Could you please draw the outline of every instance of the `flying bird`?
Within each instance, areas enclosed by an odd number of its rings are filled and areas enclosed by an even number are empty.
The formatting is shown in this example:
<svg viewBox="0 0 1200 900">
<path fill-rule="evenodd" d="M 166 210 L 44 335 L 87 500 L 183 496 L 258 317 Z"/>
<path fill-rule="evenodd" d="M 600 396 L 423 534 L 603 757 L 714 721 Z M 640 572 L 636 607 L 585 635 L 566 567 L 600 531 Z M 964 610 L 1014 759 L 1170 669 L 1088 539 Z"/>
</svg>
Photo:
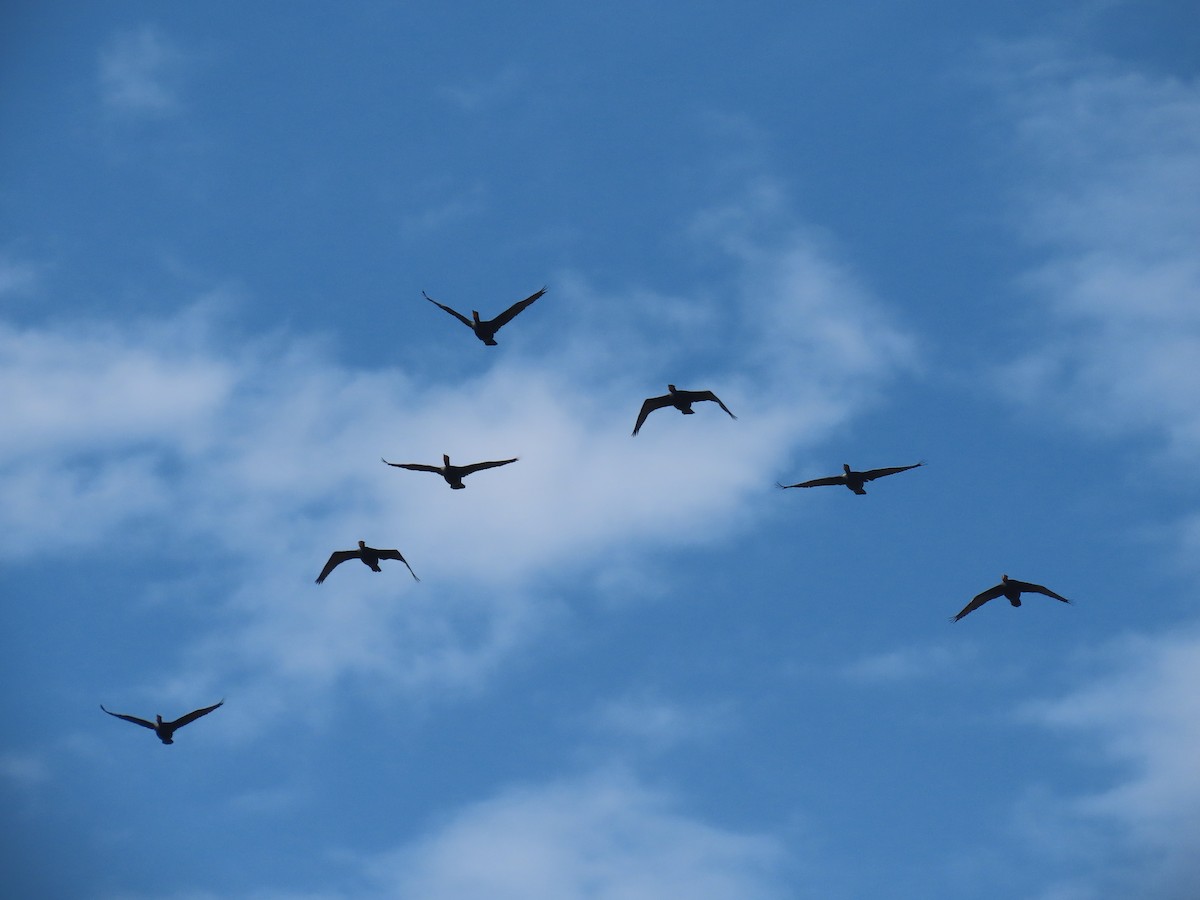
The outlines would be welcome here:
<svg viewBox="0 0 1200 900">
<path fill-rule="evenodd" d="M 923 461 L 912 465 L 857 471 L 851 470 L 848 464 L 843 464 L 844 474 L 820 478 L 795 484 L 785 485 L 777 482 L 777 486 L 784 489 L 791 488 L 807 488 L 830 485 L 843 485 L 856 494 L 865 496 L 864 484 L 869 481 L 906 471 L 924 465 Z"/>
<path fill-rule="evenodd" d="M 1039 593 L 1069 604 L 1070 600 L 1041 585 L 1011 579 L 1004 573 L 1000 583 L 976 595 L 951 621 L 957 621 L 991 600 L 1001 596 L 1007 598 L 1013 607 L 1021 606 L 1020 594 L 1024 592 Z"/>
<path fill-rule="evenodd" d="M 360 540 L 358 549 L 337 551 L 332 553 L 316 580 L 316 584 L 321 584 L 332 571 L 336 567 L 347 560 L 356 558 L 360 560 L 374 572 L 381 572 L 379 565 L 380 559 L 394 559 L 403 562 L 409 570 L 415 580 L 421 581 L 397 549 L 379 549 L 367 547 L 364 541 Z"/>
<path fill-rule="evenodd" d="M 422 293 L 425 298 L 456 318 L 472 329 L 476 336 L 487 346 L 496 346 L 495 335 L 497 331 L 544 294 L 548 290 L 544 287 L 525 299 L 515 303 L 499 315 L 490 320 L 482 320 L 478 311 L 472 310 L 472 318 L 470 319 L 453 309 L 428 296 L 423 290 Z"/>
<path fill-rule="evenodd" d="M 668 394 L 656 397 L 648 398 L 644 401 L 637 418 L 632 434 L 636 436 L 649 414 L 655 410 L 669 406 L 673 406 L 685 415 L 695 414 L 691 407 L 693 403 L 704 401 L 714 401 L 733 419 L 737 418 L 712 391 L 698 391 L 678 390 L 674 384 L 668 384 Z"/>
<path fill-rule="evenodd" d="M 518 458 L 495 461 L 485 461 L 463 466 L 451 465 L 449 456 L 443 454 L 443 466 L 415 463 L 394 463 L 381 459 L 387 465 L 410 470 L 432 472 L 442 476 L 452 489 L 464 489 L 463 477 L 481 470 L 505 465 L 515 462 Z"/>
<path fill-rule="evenodd" d="M 114 713 L 108 710 L 101 703 L 101 709 L 110 715 L 141 726 L 152 729 L 163 744 L 172 744 L 174 732 L 178 729 L 213 711 L 223 705 L 223 700 L 214 705 L 195 710 L 171 722 L 164 722 L 161 715 L 156 715 L 154 722 L 130 715 Z"/>
</svg>

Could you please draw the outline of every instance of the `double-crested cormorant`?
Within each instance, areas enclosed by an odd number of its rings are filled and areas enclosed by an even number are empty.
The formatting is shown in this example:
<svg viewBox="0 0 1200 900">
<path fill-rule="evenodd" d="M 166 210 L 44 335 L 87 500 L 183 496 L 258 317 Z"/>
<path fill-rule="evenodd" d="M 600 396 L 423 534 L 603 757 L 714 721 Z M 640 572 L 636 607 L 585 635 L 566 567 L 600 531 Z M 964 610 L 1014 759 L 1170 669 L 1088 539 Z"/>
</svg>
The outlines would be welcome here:
<svg viewBox="0 0 1200 900">
<path fill-rule="evenodd" d="M 865 495 L 864 483 L 875 479 L 905 471 L 924 465 L 923 461 L 912 465 L 875 469 L 863 471 L 852 471 L 848 464 L 843 464 L 844 474 L 815 479 L 800 483 L 788 485 L 777 483 L 779 488 L 808 488 L 829 485 L 843 485 L 856 494 Z"/>
<path fill-rule="evenodd" d="M 1041 585 L 1011 579 L 1004 573 L 1000 583 L 976 595 L 951 621 L 957 621 L 989 601 L 998 597 L 1005 596 L 1013 607 L 1021 606 L 1020 594 L 1024 592 L 1032 592 L 1042 594 L 1053 598 L 1065 603 L 1072 603 L 1068 599 Z"/>
<path fill-rule="evenodd" d="M 714 401 L 732 418 L 737 418 L 712 391 L 697 391 L 679 390 L 672 384 L 668 384 L 668 394 L 656 397 L 648 398 L 644 401 L 637 418 L 632 434 L 636 436 L 649 414 L 658 409 L 669 406 L 673 406 L 686 416 L 694 413 L 691 407 L 693 403 L 703 401 Z"/>
<path fill-rule="evenodd" d="M 481 470 L 505 465 L 515 462 L 518 458 L 495 461 L 486 461 L 463 466 L 450 465 L 450 456 L 443 454 L 443 466 L 415 463 L 391 463 L 385 459 L 381 460 L 390 466 L 417 471 L 423 471 L 435 473 L 442 476 L 452 489 L 464 489 L 465 485 L 462 480 L 465 476 Z"/>
<path fill-rule="evenodd" d="M 360 540 L 358 549 L 338 551 L 333 552 L 316 580 L 316 584 L 321 584 L 335 567 L 350 559 L 358 558 L 374 572 L 381 572 L 379 565 L 380 559 L 394 559 L 403 562 L 409 570 L 415 580 L 420 580 L 400 552 L 395 549 L 379 549 L 367 547 L 364 541 Z"/>
<path fill-rule="evenodd" d="M 173 733 L 178 729 L 213 711 L 223 704 L 223 700 L 211 706 L 195 710 L 171 722 L 164 722 L 161 715 L 156 715 L 154 722 L 130 715 L 114 713 L 108 710 L 101 703 L 101 709 L 110 715 L 153 730 L 163 744 L 173 744 Z"/>
<path fill-rule="evenodd" d="M 477 337 L 486 345 L 491 346 L 498 345 L 494 338 L 497 331 L 544 294 L 547 288 L 545 287 L 523 300 L 519 301 L 491 320 L 481 320 L 478 311 L 473 310 L 471 320 L 455 310 L 431 298 L 422 291 L 425 298 L 456 318 L 472 329 Z"/>
</svg>

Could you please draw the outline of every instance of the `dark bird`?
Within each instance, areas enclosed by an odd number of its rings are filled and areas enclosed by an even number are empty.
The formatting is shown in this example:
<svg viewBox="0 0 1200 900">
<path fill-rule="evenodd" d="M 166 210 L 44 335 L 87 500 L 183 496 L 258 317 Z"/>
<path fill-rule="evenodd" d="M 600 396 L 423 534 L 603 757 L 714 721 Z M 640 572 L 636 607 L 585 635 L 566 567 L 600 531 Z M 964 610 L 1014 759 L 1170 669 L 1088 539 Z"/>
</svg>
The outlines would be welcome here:
<svg viewBox="0 0 1200 900">
<path fill-rule="evenodd" d="M 214 705 L 195 710 L 171 722 L 164 722 L 161 715 L 156 715 L 154 722 L 130 715 L 114 713 L 108 710 L 101 703 L 101 709 L 110 715 L 153 730 L 163 744 L 173 744 L 173 733 L 178 729 L 213 711 L 223 705 L 223 700 Z"/>
<path fill-rule="evenodd" d="M 1001 596 L 1007 598 L 1013 607 L 1021 606 L 1020 594 L 1024 592 L 1030 592 L 1042 594 L 1053 598 L 1065 603 L 1072 603 L 1068 599 L 1041 585 L 1011 579 L 1004 573 L 1000 583 L 976 595 L 951 621 L 957 621 L 989 601 Z"/>
<path fill-rule="evenodd" d="M 415 580 L 421 581 L 397 549 L 379 549 L 367 547 L 364 541 L 360 540 L 358 549 L 338 551 L 333 552 L 316 580 L 316 584 L 321 584 L 331 572 L 335 568 L 343 562 L 355 558 L 359 559 L 374 572 L 381 572 L 379 565 L 380 559 L 394 559 L 403 562 L 409 570 Z"/>
<path fill-rule="evenodd" d="M 497 331 L 543 295 L 546 291 L 546 286 L 525 299 L 515 303 L 499 315 L 490 320 L 481 320 L 479 312 L 472 309 L 472 318 L 469 319 L 460 313 L 430 297 L 422 291 L 425 298 L 456 318 L 473 330 L 475 334 L 485 345 L 492 346 L 498 345 L 494 338 Z"/>
<path fill-rule="evenodd" d="M 843 464 L 844 474 L 820 478 L 800 483 L 788 485 L 777 483 L 778 487 L 785 489 L 790 488 L 807 488 L 830 485 L 843 485 L 856 494 L 865 496 L 864 484 L 869 481 L 909 470 L 924 465 L 924 461 L 912 465 L 875 469 L 863 471 L 852 471 L 848 464 Z"/>
<path fill-rule="evenodd" d="M 655 410 L 669 406 L 673 406 L 685 415 L 695 414 L 691 407 L 693 403 L 704 401 L 714 401 L 733 419 L 737 418 L 712 391 L 697 391 L 679 390 L 672 384 L 668 384 L 668 394 L 656 397 L 648 398 L 644 401 L 637 418 L 632 434 L 636 436 L 649 414 Z"/>
<path fill-rule="evenodd" d="M 415 463 L 391 463 L 385 459 L 381 460 L 390 466 L 411 470 L 431 472 L 442 476 L 452 489 L 464 489 L 463 477 L 481 470 L 505 465 L 515 462 L 518 458 L 495 461 L 486 461 L 463 466 L 450 465 L 450 456 L 443 454 L 443 466 Z"/>
</svg>

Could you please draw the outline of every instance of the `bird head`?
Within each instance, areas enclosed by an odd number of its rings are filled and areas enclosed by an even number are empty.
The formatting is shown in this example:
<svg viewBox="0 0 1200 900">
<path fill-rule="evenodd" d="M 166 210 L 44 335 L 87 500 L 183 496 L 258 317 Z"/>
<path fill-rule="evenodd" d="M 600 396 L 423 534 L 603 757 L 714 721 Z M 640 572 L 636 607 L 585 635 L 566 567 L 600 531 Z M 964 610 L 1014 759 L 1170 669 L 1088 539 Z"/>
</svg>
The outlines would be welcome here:
<svg viewBox="0 0 1200 900">
<path fill-rule="evenodd" d="M 1001 578 L 1001 582 L 1006 584 L 1009 580 L 1009 576 L 1006 574 L 1002 574 Z"/>
<path fill-rule="evenodd" d="M 450 466 L 450 459 L 448 454 L 443 454 L 443 463 L 446 467 Z"/>
<path fill-rule="evenodd" d="M 673 384 L 668 384 L 668 391 L 673 394 L 677 392 L 677 387 Z"/>
<path fill-rule="evenodd" d="M 156 723 L 161 726 L 163 724 L 163 720 L 161 714 L 156 714 Z"/>
<path fill-rule="evenodd" d="M 472 310 L 472 316 L 473 320 L 476 325 L 480 324 L 481 320 L 479 312 L 475 310 Z"/>
<path fill-rule="evenodd" d="M 843 469 L 845 474 L 849 475 L 852 471 L 848 463 L 843 463 Z"/>
<path fill-rule="evenodd" d="M 358 543 L 360 550 L 365 550 L 366 548 L 365 541 L 359 539 Z"/>
</svg>

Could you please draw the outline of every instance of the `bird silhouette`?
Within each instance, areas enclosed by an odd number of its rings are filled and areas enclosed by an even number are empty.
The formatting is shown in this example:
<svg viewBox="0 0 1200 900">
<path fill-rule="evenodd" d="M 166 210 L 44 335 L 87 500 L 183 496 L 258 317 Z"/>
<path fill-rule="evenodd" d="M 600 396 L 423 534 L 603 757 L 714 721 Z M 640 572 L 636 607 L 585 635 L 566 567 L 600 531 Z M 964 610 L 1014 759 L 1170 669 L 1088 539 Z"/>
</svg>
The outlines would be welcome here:
<svg viewBox="0 0 1200 900">
<path fill-rule="evenodd" d="M 112 716 L 153 730 L 163 744 L 172 744 L 174 732 L 180 728 L 211 712 L 224 704 L 224 699 L 211 706 L 195 710 L 171 722 L 164 722 L 161 715 L 156 715 L 154 722 L 131 715 L 115 713 L 108 710 L 101 704 L 101 709 Z"/>
<path fill-rule="evenodd" d="M 658 409 L 669 406 L 673 406 L 685 415 L 695 414 L 691 407 L 693 403 L 704 401 L 714 401 L 733 419 L 737 418 L 712 391 L 691 391 L 677 389 L 675 385 L 669 384 L 667 394 L 661 396 L 648 398 L 644 401 L 638 415 L 632 435 L 636 436 L 650 413 Z"/>
<path fill-rule="evenodd" d="M 1069 604 L 1070 600 L 1041 585 L 1010 579 L 1007 574 L 1003 574 L 1000 583 L 976 595 L 951 621 L 957 621 L 991 600 L 1001 596 L 1007 598 L 1013 607 L 1021 606 L 1020 594 L 1024 592 L 1039 593 Z"/>
<path fill-rule="evenodd" d="M 515 462 L 518 458 L 495 461 L 486 461 L 463 466 L 451 465 L 449 456 L 444 454 L 442 466 L 417 463 L 394 463 L 381 459 L 387 465 L 415 471 L 424 471 L 440 474 L 452 489 L 464 489 L 465 485 L 462 479 L 468 475 L 481 470 L 505 465 Z"/>
<path fill-rule="evenodd" d="M 472 310 L 472 318 L 470 319 L 448 306 L 430 297 L 422 290 L 424 297 L 472 329 L 476 336 L 487 346 L 496 346 L 495 335 L 497 331 L 544 294 L 548 288 L 544 287 L 525 299 L 517 302 L 493 319 L 482 320 L 478 311 Z"/>
<path fill-rule="evenodd" d="M 923 461 L 912 465 L 859 471 L 851 470 L 848 464 L 843 464 L 844 474 L 815 479 L 795 484 L 786 485 L 777 482 L 777 486 L 783 489 L 792 488 L 808 488 L 829 485 L 843 485 L 856 494 L 865 495 L 864 483 L 870 481 L 925 465 Z"/>
<path fill-rule="evenodd" d="M 374 572 L 381 572 L 379 565 L 380 559 L 395 559 L 404 563 L 415 580 L 421 581 L 397 549 L 379 549 L 367 547 L 364 541 L 360 540 L 358 549 L 337 551 L 332 553 L 316 580 L 316 584 L 321 584 L 332 571 L 336 567 L 347 560 L 356 558 L 360 560 Z"/>
</svg>

